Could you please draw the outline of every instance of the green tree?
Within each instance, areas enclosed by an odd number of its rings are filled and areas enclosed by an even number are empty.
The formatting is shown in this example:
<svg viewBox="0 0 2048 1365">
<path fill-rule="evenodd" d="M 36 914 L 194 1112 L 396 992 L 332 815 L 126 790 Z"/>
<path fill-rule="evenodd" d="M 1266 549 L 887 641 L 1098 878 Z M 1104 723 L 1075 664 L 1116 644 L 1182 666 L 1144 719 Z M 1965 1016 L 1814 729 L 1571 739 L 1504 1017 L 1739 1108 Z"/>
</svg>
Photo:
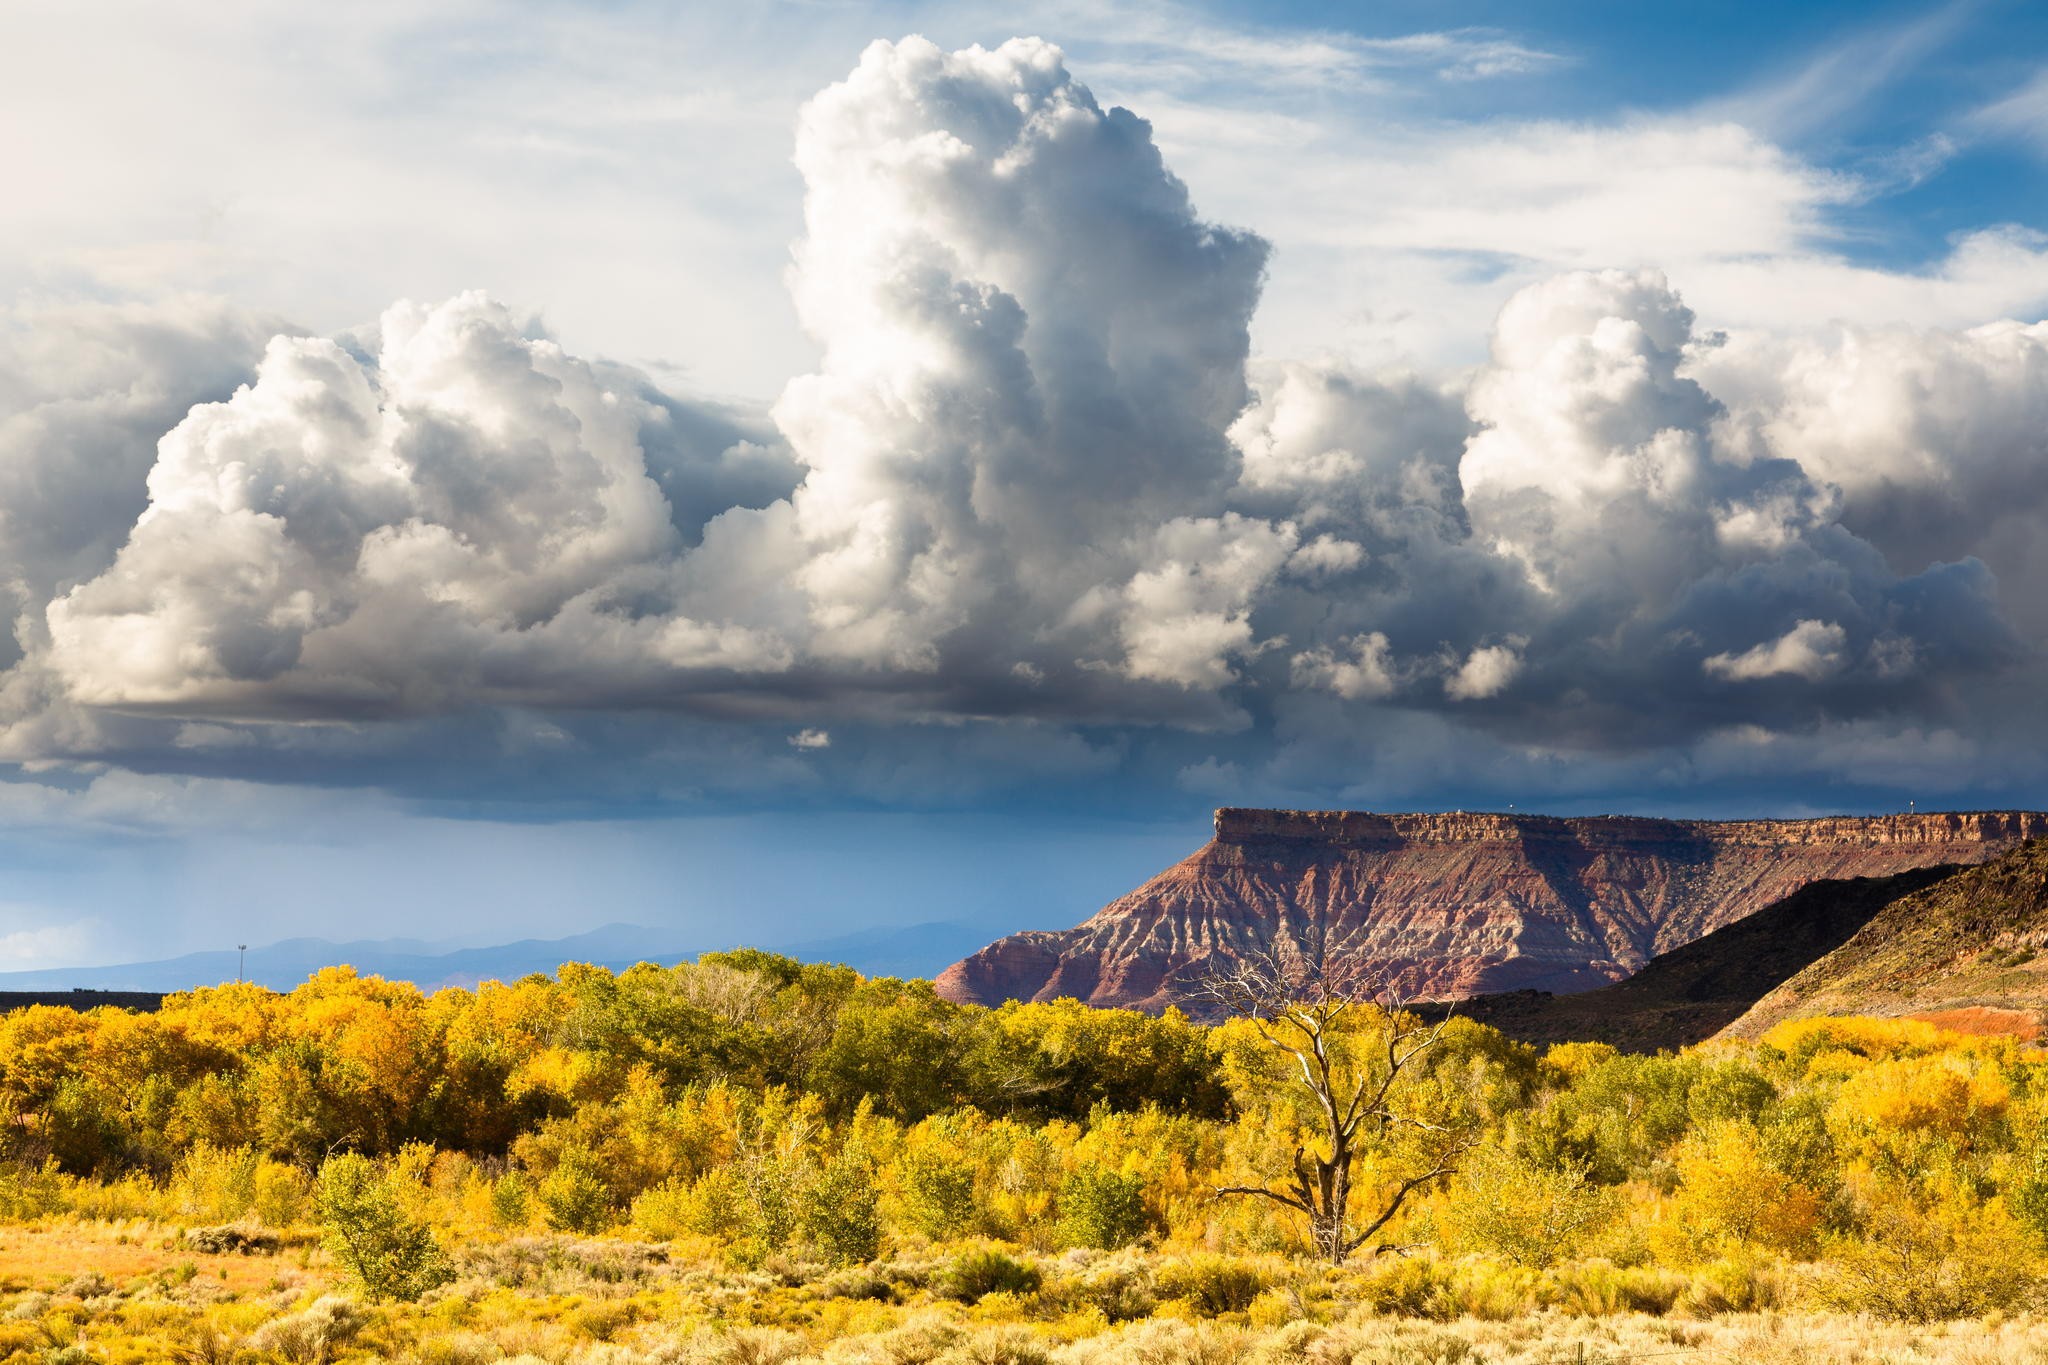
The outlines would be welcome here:
<svg viewBox="0 0 2048 1365">
<path fill-rule="evenodd" d="M 800 1222 L 806 1238 L 827 1259 L 840 1265 L 871 1261 L 880 1254 L 881 1229 L 875 1164 L 864 1144 L 853 1140 L 822 1164 L 803 1196 Z"/>
<path fill-rule="evenodd" d="M 1073 1246 L 1114 1250 L 1134 1242 L 1148 1231 L 1152 1219 L 1145 1200 L 1145 1182 L 1142 1174 L 1123 1174 L 1097 1167 L 1075 1170 L 1064 1179 L 1059 1192 L 1059 1229 L 1063 1240 Z"/>
<path fill-rule="evenodd" d="M 455 1278 L 453 1265 L 428 1226 L 405 1215 L 387 1179 L 372 1160 L 359 1154 L 349 1153 L 329 1158 L 320 1169 L 317 1191 L 317 1211 L 328 1232 L 324 1245 L 371 1299 L 413 1300 Z"/>
</svg>

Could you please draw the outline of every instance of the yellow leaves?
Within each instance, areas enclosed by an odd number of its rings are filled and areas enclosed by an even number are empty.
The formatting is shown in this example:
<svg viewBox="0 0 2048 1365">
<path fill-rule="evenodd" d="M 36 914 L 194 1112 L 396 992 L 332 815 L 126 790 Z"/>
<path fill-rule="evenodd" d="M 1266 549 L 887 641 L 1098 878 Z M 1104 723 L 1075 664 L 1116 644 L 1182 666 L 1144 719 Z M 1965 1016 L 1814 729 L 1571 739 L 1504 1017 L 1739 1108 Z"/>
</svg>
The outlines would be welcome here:
<svg viewBox="0 0 2048 1365">
<path fill-rule="evenodd" d="M 62 1079 L 75 1072 L 88 1050 L 94 1022 L 70 1009 L 36 1005 L 0 1017 L 0 1083 L 12 1112 L 46 1103 Z"/>
<path fill-rule="evenodd" d="M 434 1013 L 444 1021 L 441 1026 L 449 1056 L 475 1062 L 497 1062 L 512 1069 L 544 1049 L 556 1038 L 573 1005 L 567 994 L 550 983 L 523 981 L 512 985 L 487 981 L 474 993 L 447 990 L 436 994 L 431 1003 Z"/>
<path fill-rule="evenodd" d="M 1612 1216 L 1619 1202 L 1617 1192 L 1591 1184 L 1583 1167 L 1557 1168 L 1521 1160 L 1494 1144 L 1470 1152 L 1445 1201 L 1442 1221 L 1453 1242 L 1463 1248 L 1493 1253 L 1520 1265 L 1543 1268 L 1567 1257 Z"/>
<path fill-rule="evenodd" d="M 2011 1097 L 2010 1087 L 1995 1067 L 1965 1053 L 1950 1051 L 1927 1057 L 1901 1058 L 1878 1062 L 1847 1078 L 1829 1112 L 1831 1126 L 1852 1130 L 1937 1135 L 1966 1147 L 1986 1124 L 2003 1117 Z"/>
<path fill-rule="evenodd" d="M 1792 1255 L 1810 1254 L 1823 1211 L 1820 1195 L 1776 1169 L 1766 1157 L 1755 1129 L 1744 1123 L 1722 1121 L 1686 1139 L 1674 1158 L 1681 1185 L 1671 1207 L 1671 1219 L 1660 1228 L 1667 1240 L 1697 1255 L 1751 1247 Z"/>
<path fill-rule="evenodd" d="M 1791 1055 L 1846 1051 L 1865 1058 L 1880 1058 L 1908 1052 L 1926 1052 L 1958 1037 L 1919 1020 L 1860 1017 L 1822 1017 L 1785 1021 L 1764 1033 L 1759 1042 Z"/>
<path fill-rule="evenodd" d="M 1619 1055 L 1618 1050 L 1609 1044 L 1594 1042 L 1567 1042 L 1551 1045 L 1542 1058 L 1544 1069 L 1568 1084 L 1578 1081 L 1595 1068 Z"/>
<path fill-rule="evenodd" d="M 507 1096 L 517 1101 L 534 1094 L 549 1097 L 571 1105 L 592 1098 L 601 1064 L 590 1054 L 560 1046 L 546 1048 L 527 1057 L 506 1080 Z"/>
</svg>

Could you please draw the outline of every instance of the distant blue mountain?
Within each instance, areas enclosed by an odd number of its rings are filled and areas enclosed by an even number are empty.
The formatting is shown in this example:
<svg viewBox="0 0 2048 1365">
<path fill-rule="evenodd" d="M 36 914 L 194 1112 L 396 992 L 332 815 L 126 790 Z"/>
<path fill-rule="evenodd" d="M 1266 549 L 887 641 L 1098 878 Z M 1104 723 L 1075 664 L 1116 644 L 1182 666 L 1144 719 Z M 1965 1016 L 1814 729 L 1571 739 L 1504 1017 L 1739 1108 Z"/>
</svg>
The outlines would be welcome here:
<svg viewBox="0 0 2048 1365">
<path fill-rule="evenodd" d="M 620 970 L 646 960 L 668 965 L 734 942 L 684 942 L 676 931 L 616 923 L 560 939 L 525 939 L 495 946 L 456 948 L 410 939 L 367 940 L 339 943 L 313 938 L 296 938 L 248 949 L 245 967 L 234 950 L 201 952 L 162 960 L 104 966 L 0 972 L 0 991 L 69 990 L 175 991 L 236 980 L 239 966 L 249 980 L 276 990 L 289 990 L 323 967 L 347 964 L 362 974 L 412 982 L 425 989 L 471 985 L 490 979 L 511 981 L 532 973 L 553 974 L 563 962 L 583 962 Z M 929 977 L 1003 933 L 1003 928 L 959 922 L 935 922 L 913 926 L 875 928 L 835 937 L 764 946 L 804 961 L 844 963 L 868 975 Z"/>
</svg>

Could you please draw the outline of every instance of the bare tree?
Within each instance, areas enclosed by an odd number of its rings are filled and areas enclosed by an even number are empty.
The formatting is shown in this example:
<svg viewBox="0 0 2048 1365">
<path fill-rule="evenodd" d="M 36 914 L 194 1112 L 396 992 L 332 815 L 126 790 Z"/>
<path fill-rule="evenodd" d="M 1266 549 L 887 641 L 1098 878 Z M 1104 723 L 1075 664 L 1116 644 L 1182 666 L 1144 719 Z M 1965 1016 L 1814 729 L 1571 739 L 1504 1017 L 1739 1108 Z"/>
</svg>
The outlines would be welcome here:
<svg viewBox="0 0 2048 1365">
<path fill-rule="evenodd" d="M 1402 1248 L 1374 1241 L 1414 1193 L 1453 1171 L 1476 1137 L 1476 1123 L 1462 1116 L 1425 1117 L 1403 1101 L 1417 1062 L 1439 1042 L 1450 1016 L 1429 1023 L 1407 1011 L 1407 1002 L 1382 978 L 1359 966 L 1330 962 L 1318 945 L 1291 963 L 1272 953 L 1251 955 L 1206 979 L 1194 996 L 1215 1012 L 1252 1019 L 1268 1045 L 1287 1056 L 1318 1117 L 1314 1142 L 1296 1143 L 1290 1178 L 1274 1186 L 1219 1186 L 1217 1195 L 1263 1198 L 1306 1215 L 1317 1254 L 1336 1265 L 1364 1247 L 1373 1255 Z M 1397 1147 L 1402 1158 L 1391 1180 L 1362 1192 L 1353 1186 L 1354 1165 L 1367 1152 L 1391 1154 Z M 1362 1012 L 1376 1015 L 1365 1029 L 1356 1028 Z"/>
</svg>

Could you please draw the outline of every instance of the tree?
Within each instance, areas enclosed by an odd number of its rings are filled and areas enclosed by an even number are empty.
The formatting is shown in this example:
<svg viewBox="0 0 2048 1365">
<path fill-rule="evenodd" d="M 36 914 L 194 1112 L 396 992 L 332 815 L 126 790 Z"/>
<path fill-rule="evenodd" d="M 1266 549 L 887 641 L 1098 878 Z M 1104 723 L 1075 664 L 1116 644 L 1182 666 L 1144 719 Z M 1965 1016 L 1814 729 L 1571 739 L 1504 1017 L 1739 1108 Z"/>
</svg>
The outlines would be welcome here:
<svg viewBox="0 0 2048 1365">
<path fill-rule="evenodd" d="M 1419 1063 L 1442 1037 L 1448 1018 L 1429 1023 L 1403 1008 L 1404 1002 L 1362 967 L 1332 962 L 1319 950 L 1289 963 L 1273 953 L 1249 956 L 1203 983 L 1198 998 L 1226 1013 L 1246 1020 L 1271 1053 L 1286 1058 L 1309 1120 L 1291 1158 L 1289 1178 L 1276 1184 L 1218 1186 L 1217 1195 L 1263 1198 L 1306 1215 L 1316 1253 L 1336 1265 L 1368 1245 L 1372 1255 L 1400 1248 L 1373 1242 L 1415 1192 L 1452 1174 L 1479 1130 L 1475 1117 L 1439 1086 L 1421 1084 Z M 1372 1157 L 1376 1176 L 1362 1188 L 1354 1184 L 1356 1169 L 1365 1157 Z"/>
<path fill-rule="evenodd" d="M 386 1177 L 370 1159 L 353 1152 L 330 1157 L 320 1169 L 317 1191 L 318 1213 L 328 1232 L 327 1248 L 372 1299 L 414 1299 L 453 1280 L 454 1268 L 428 1226 L 405 1215 Z"/>
</svg>

